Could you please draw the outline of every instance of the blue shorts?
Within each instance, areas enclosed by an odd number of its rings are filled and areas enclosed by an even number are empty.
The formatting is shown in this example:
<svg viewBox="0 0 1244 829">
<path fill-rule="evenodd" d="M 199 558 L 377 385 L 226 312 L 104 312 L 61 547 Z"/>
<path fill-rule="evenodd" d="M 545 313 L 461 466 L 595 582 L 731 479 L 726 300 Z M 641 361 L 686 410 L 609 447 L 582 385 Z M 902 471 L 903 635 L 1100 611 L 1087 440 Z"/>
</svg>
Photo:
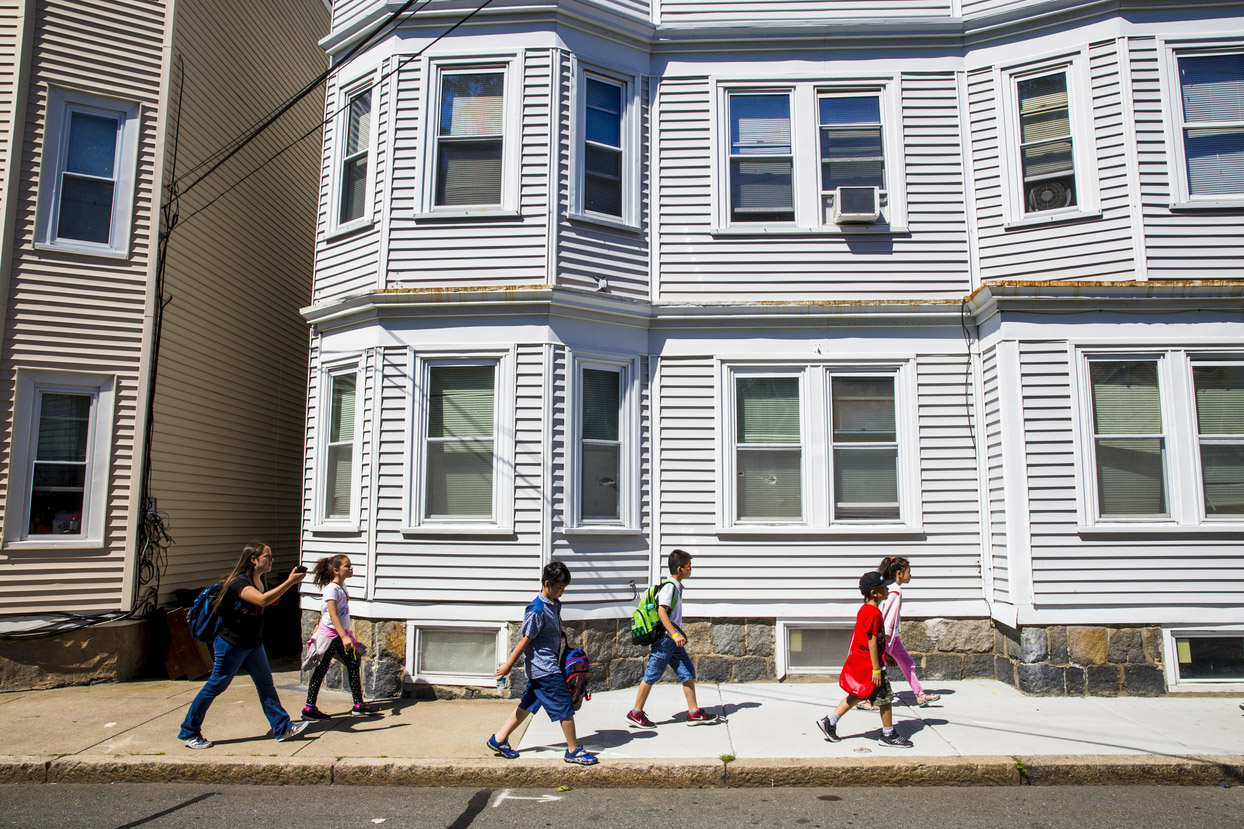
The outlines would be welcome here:
<svg viewBox="0 0 1244 829">
<path fill-rule="evenodd" d="M 519 703 L 519 708 L 534 713 L 543 705 L 552 722 L 558 722 L 572 718 L 574 714 L 572 699 L 564 677 L 558 674 L 534 678 L 529 678 L 526 689 Z"/>
<path fill-rule="evenodd" d="M 681 682 L 693 681 L 695 677 L 694 665 L 685 648 L 676 646 L 672 637 L 667 633 L 653 643 L 644 674 L 643 682 L 651 685 L 659 681 L 668 666 L 673 666 Z"/>
</svg>

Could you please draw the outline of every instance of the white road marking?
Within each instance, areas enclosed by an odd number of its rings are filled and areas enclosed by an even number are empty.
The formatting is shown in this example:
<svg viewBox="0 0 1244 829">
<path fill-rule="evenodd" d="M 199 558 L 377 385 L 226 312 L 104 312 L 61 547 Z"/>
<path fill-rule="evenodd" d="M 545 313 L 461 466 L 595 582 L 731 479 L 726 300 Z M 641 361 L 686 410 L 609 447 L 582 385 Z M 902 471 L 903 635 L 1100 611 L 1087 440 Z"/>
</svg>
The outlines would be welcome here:
<svg viewBox="0 0 1244 829">
<path fill-rule="evenodd" d="M 512 789 L 504 789 L 497 794 L 492 804 L 493 808 L 499 807 L 504 800 L 526 800 L 544 803 L 558 801 L 562 798 L 556 795 L 546 794 L 537 797 L 521 796 L 511 795 Z"/>
</svg>

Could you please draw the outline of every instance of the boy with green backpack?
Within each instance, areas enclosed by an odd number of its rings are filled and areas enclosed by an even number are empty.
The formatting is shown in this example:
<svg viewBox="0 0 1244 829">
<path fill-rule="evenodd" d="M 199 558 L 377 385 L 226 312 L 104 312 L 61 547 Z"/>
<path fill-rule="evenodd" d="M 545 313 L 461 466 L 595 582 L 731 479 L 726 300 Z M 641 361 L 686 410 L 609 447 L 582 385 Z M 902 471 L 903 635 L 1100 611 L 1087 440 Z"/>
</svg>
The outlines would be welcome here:
<svg viewBox="0 0 1244 829">
<path fill-rule="evenodd" d="M 656 724 L 648 718 L 643 709 L 652 687 L 672 664 L 682 684 L 688 707 L 687 721 L 689 725 L 713 724 L 721 721 L 718 717 L 705 713 L 697 704 L 695 688 L 695 672 L 693 663 L 685 648 L 686 638 L 681 629 L 683 581 L 691 575 L 691 557 L 686 551 L 676 549 L 669 554 L 668 564 L 671 580 L 664 580 L 657 586 L 646 591 L 633 617 L 632 639 L 637 643 L 651 643 L 651 651 L 642 681 L 638 687 L 634 708 L 625 716 L 632 727 L 655 728 Z M 652 619 L 652 609 L 655 609 L 658 625 Z"/>
</svg>

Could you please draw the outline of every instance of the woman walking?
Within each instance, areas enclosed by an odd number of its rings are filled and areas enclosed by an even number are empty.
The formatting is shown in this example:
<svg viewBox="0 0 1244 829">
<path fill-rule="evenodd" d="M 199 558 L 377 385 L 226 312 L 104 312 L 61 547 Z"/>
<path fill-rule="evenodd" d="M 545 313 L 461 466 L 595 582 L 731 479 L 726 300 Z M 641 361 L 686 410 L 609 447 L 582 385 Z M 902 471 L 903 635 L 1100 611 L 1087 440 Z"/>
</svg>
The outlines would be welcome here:
<svg viewBox="0 0 1244 829">
<path fill-rule="evenodd" d="M 213 744 L 202 736 L 201 727 L 207 711 L 214 699 L 226 690 L 239 670 L 245 668 L 255 684 L 266 716 L 278 741 L 283 741 L 299 735 L 308 726 L 307 722 L 293 723 L 278 698 L 263 642 L 263 610 L 304 579 L 305 573 L 296 569 L 277 587 L 265 591 L 264 576 L 272 569 L 274 558 L 271 548 L 259 542 L 251 542 L 245 546 L 239 559 L 217 593 L 213 606 L 222 623 L 221 630 L 213 644 L 215 660 L 211 676 L 191 704 L 180 729 L 179 738 L 191 749 L 210 749 Z"/>
</svg>

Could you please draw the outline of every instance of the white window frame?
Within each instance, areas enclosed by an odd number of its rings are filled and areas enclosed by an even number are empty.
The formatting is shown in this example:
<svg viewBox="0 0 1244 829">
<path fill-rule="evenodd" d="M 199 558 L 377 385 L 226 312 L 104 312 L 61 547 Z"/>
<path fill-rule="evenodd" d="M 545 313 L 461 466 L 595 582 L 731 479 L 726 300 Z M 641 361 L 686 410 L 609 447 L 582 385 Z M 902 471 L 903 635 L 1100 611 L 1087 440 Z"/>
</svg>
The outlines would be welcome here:
<svg viewBox="0 0 1244 829">
<path fill-rule="evenodd" d="M 379 90 L 374 72 L 369 72 L 342 85 L 336 97 L 337 110 L 333 123 L 334 132 L 330 179 L 329 235 L 344 234 L 374 224 L 374 214 L 378 136 L 380 123 L 378 118 Z M 367 147 L 365 153 L 368 163 L 365 181 L 365 197 L 362 216 L 345 222 L 341 222 L 341 212 L 344 193 L 344 165 L 347 159 L 345 150 L 350 118 L 350 102 L 362 93 L 371 93 L 370 127 Z"/>
<path fill-rule="evenodd" d="M 1189 690 L 1211 688 L 1224 691 L 1244 691 L 1244 679 L 1225 678 L 1221 679 L 1180 679 L 1179 672 L 1176 638 L 1237 638 L 1244 637 L 1244 627 L 1237 625 L 1201 625 L 1187 628 L 1167 627 L 1162 629 L 1163 642 L 1164 672 L 1168 689 L 1185 689 Z"/>
<path fill-rule="evenodd" d="M 1167 152 L 1170 199 L 1169 206 L 1173 209 L 1201 208 L 1208 209 L 1244 207 L 1244 194 L 1196 196 L 1191 194 L 1187 173 L 1187 159 L 1183 137 L 1184 122 L 1183 117 L 1182 88 L 1179 79 L 1178 61 L 1180 57 L 1193 57 L 1244 53 L 1244 39 L 1203 38 L 1194 40 L 1182 39 L 1159 39 L 1159 48 L 1163 58 L 1160 65 L 1160 78 L 1164 109 L 1164 123 Z"/>
<path fill-rule="evenodd" d="M 714 233 L 720 235 L 751 235 L 812 233 L 834 235 L 869 233 L 907 233 L 908 211 L 905 183 L 905 164 L 899 78 L 894 75 L 869 75 L 856 77 L 785 76 L 780 79 L 714 77 L 711 120 L 716 161 L 712 189 Z M 732 222 L 730 218 L 730 94 L 789 94 L 791 102 L 791 133 L 793 164 L 792 186 L 795 218 L 793 222 Z M 819 139 L 819 98 L 825 96 L 854 96 L 875 95 L 879 98 L 884 158 L 885 187 L 880 196 L 881 216 L 872 224 L 834 224 L 827 215 L 821 196 L 821 161 Z"/>
<path fill-rule="evenodd" d="M 407 622 L 405 671 L 414 684 L 489 687 L 496 687 L 495 673 L 489 676 L 444 674 L 422 672 L 418 661 L 420 632 L 426 630 L 468 630 L 494 633 L 496 642 L 494 670 L 508 658 L 508 625 L 504 623 L 468 621 L 421 621 L 413 620 Z"/>
<path fill-rule="evenodd" d="M 813 628 L 852 631 L 851 623 L 846 621 L 829 621 L 822 619 L 801 620 L 797 619 L 777 619 L 776 626 L 775 675 L 780 680 L 789 675 L 834 676 L 840 674 L 842 665 L 846 657 L 846 653 L 842 653 L 837 666 L 825 666 L 824 671 L 813 668 L 791 668 L 789 656 L 790 634 L 791 629 L 806 629 Z"/>
<path fill-rule="evenodd" d="M 1244 516 L 1207 517 L 1205 510 L 1198 431 L 1196 427 L 1196 405 L 1192 371 L 1193 365 L 1217 362 L 1238 364 L 1244 357 L 1241 349 L 1174 345 L 1121 347 L 1112 344 L 1078 343 L 1070 346 L 1074 372 L 1071 388 L 1073 411 L 1073 435 L 1077 448 L 1076 481 L 1078 530 L 1080 534 L 1107 533 L 1179 533 L 1244 531 Z M 1100 517 L 1098 509 L 1092 392 L 1089 364 L 1092 360 L 1117 361 L 1157 360 L 1158 366 L 1159 394 L 1166 446 L 1165 477 L 1168 517 Z M 1192 428 L 1178 428 L 1177 424 L 1192 424 Z"/>
<path fill-rule="evenodd" d="M 53 87 L 49 90 L 35 239 L 36 248 L 70 252 L 119 259 L 127 258 L 129 254 L 140 127 L 140 107 L 137 103 L 111 99 L 64 89 Z M 117 122 L 116 155 L 114 161 L 114 183 L 109 242 L 105 243 L 58 237 L 62 183 L 67 161 L 70 115 L 76 112 L 108 118 Z"/>
<path fill-rule="evenodd" d="M 515 348 L 493 348 L 469 349 L 423 349 L 412 354 L 409 381 L 412 391 L 408 416 L 408 444 L 406 455 L 410 460 L 404 525 L 401 531 L 408 535 L 512 535 L 514 531 L 514 478 L 516 397 Z M 430 369 L 454 365 L 465 366 L 495 366 L 494 383 L 493 485 L 491 518 L 431 519 L 424 517 L 426 498 L 428 407 L 427 391 L 430 387 Z"/>
<path fill-rule="evenodd" d="M 1000 161 L 1003 167 L 1002 186 L 1005 228 L 1010 229 L 1101 216 L 1101 209 L 1087 47 L 1083 50 L 1025 63 L 995 68 L 995 87 L 998 91 Z M 1029 214 L 1025 212 L 1020 136 L 1018 82 L 1062 71 L 1066 77 L 1076 191 L 1076 204 L 1069 207 Z"/>
<path fill-rule="evenodd" d="M 104 543 L 117 380 L 114 376 L 19 369 L 17 374 L 9 491 L 5 503 L 3 540 L 5 549 L 100 549 Z M 91 396 L 91 406 L 81 532 L 74 535 L 28 534 L 32 474 L 38 429 L 36 419 L 41 396 L 46 393 L 60 393 Z"/>
<path fill-rule="evenodd" d="M 316 412 L 317 440 L 314 510 L 315 520 L 311 528 L 313 532 L 359 532 L 360 523 L 362 430 L 365 391 L 361 357 L 353 357 L 346 360 L 336 360 L 321 367 L 319 374 L 319 399 Z M 355 378 L 355 416 L 350 492 L 350 514 L 346 517 L 328 517 L 327 512 L 327 482 L 329 439 L 332 412 L 331 385 L 335 378 L 351 375 Z"/>
<path fill-rule="evenodd" d="M 571 438 L 566 517 L 567 524 L 564 531 L 568 534 L 627 534 L 640 532 L 639 497 L 640 468 L 639 391 L 638 385 L 639 367 L 638 357 L 612 357 L 603 354 L 571 352 L 571 372 L 568 392 L 570 416 L 568 432 Z M 586 368 L 619 373 L 620 386 L 619 417 L 619 518 L 615 520 L 601 519 L 585 519 L 582 515 L 582 457 L 583 373 Z"/>
<path fill-rule="evenodd" d="M 426 84 L 423 152 L 418 219 L 510 218 L 519 216 L 519 178 L 521 135 L 521 100 L 523 92 L 520 68 L 523 64 L 522 54 L 509 53 L 492 55 L 424 58 L 423 77 L 428 79 Z M 445 74 L 498 72 L 503 76 L 502 167 L 500 200 L 498 204 L 468 206 L 464 205 L 437 206 L 436 201 L 440 114 L 442 102 L 442 79 Z"/>
<path fill-rule="evenodd" d="M 576 58 L 573 79 L 572 98 L 575 107 L 570 136 L 571 176 L 569 218 L 576 221 L 587 221 L 631 231 L 640 230 L 640 152 L 638 83 L 634 77 L 613 72 L 579 63 Z M 585 163 L 587 78 L 619 87 L 622 108 L 620 131 L 621 142 L 622 212 L 620 216 L 588 210 L 585 206 Z"/>
<path fill-rule="evenodd" d="M 803 359 L 721 360 L 718 365 L 718 428 L 717 441 L 719 462 L 717 535 L 920 535 L 923 531 L 915 360 L 905 357 L 845 362 L 829 361 L 810 363 Z M 831 519 L 833 507 L 832 424 L 830 417 L 831 380 L 833 376 L 894 377 L 898 472 L 899 520 Z M 737 521 L 736 397 L 737 379 L 744 376 L 800 378 L 800 399 L 803 520 Z"/>
</svg>

